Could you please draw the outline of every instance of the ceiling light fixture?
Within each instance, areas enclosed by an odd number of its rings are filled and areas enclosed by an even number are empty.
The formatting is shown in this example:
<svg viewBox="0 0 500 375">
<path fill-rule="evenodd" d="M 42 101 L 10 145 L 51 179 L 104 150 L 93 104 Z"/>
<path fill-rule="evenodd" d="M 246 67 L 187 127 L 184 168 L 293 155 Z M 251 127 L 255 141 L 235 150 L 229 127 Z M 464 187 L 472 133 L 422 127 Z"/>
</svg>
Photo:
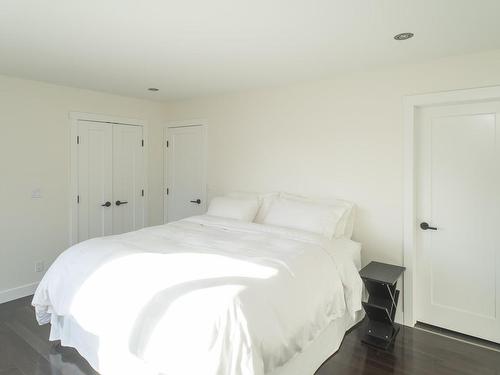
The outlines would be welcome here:
<svg viewBox="0 0 500 375">
<path fill-rule="evenodd" d="M 406 33 L 401 33 L 394 36 L 394 39 L 399 41 L 404 40 L 406 40 L 411 38 L 415 35 L 414 34 L 409 32 L 404 32 Z"/>
<path fill-rule="evenodd" d="M 159 89 L 154 87 L 151 87 L 146 90 L 150 91 L 155 92 L 159 91 Z"/>
</svg>

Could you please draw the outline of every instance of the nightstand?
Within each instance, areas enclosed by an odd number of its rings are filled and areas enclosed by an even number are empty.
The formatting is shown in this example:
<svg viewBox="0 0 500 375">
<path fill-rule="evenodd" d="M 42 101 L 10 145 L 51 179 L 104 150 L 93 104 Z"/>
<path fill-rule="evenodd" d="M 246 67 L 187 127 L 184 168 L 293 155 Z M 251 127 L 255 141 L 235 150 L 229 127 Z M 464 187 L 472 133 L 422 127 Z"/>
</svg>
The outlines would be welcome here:
<svg viewBox="0 0 500 375">
<path fill-rule="evenodd" d="M 396 288 L 397 281 L 406 268 L 398 266 L 377 262 L 372 262 L 360 270 L 360 275 L 369 294 L 369 298 L 367 302 L 362 303 L 368 319 L 366 334 L 362 341 L 363 343 L 387 350 L 399 331 L 400 326 L 394 322 L 400 292 Z"/>
</svg>

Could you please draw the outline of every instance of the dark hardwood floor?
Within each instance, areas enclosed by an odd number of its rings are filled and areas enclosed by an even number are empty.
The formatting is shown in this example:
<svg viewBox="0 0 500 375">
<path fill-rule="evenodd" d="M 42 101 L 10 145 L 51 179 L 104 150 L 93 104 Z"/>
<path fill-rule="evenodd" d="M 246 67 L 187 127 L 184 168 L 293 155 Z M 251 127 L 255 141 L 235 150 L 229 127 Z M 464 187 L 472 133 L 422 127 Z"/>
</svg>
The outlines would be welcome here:
<svg viewBox="0 0 500 375">
<path fill-rule="evenodd" d="M 316 375 L 355 374 L 384 375 L 389 374 L 404 375 L 408 374 L 429 375 L 458 375 L 462 374 L 481 375 L 500 375 L 500 353 L 416 329 L 403 327 L 393 347 L 388 352 L 380 351 L 360 343 L 361 329 L 356 328 L 346 336 L 339 352 L 334 355 L 317 371 Z M 54 345 L 48 342 L 49 326 L 39 327 L 35 320 L 34 312 L 30 305 L 30 297 L 0 305 L 0 375 L 98 375 L 75 350 Z"/>
</svg>

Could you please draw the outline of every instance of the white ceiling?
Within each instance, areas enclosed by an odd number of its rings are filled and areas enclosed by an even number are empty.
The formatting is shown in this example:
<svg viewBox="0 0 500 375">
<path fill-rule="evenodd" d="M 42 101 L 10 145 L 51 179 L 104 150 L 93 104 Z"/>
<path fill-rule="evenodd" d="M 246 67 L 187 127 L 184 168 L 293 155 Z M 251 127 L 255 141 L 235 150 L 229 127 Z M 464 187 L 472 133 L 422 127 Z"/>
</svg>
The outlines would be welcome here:
<svg viewBox="0 0 500 375">
<path fill-rule="evenodd" d="M 397 64 L 489 49 L 500 48 L 500 0 L 176 0 L 0 0 L 0 73 L 26 78 L 144 98 L 174 99 L 284 84 L 327 77 L 347 71 L 358 70 L 388 64 Z M 393 34 L 406 31 L 415 32 L 415 38 L 404 42 L 393 41 Z M 161 88 L 156 94 L 145 90 L 150 86 Z"/>
</svg>

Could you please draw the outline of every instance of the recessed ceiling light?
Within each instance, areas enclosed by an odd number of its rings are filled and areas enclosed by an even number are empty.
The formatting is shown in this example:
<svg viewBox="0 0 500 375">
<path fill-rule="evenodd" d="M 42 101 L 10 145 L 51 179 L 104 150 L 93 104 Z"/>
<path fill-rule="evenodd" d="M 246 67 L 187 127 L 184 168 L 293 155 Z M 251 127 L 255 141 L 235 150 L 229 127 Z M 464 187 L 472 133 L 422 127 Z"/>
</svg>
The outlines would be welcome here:
<svg viewBox="0 0 500 375">
<path fill-rule="evenodd" d="M 394 36 L 394 39 L 397 40 L 406 40 L 411 38 L 415 35 L 414 34 L 409 32 L 404 32 L 406 33 L 401 33 Z"/>
<path fill-rule="evenodd" d="M 148 91 L 156 92 L 160 90 L 159 89 L 154 87 L 150 87 L 149 89 L 148 87 Z"/>
</svg>

